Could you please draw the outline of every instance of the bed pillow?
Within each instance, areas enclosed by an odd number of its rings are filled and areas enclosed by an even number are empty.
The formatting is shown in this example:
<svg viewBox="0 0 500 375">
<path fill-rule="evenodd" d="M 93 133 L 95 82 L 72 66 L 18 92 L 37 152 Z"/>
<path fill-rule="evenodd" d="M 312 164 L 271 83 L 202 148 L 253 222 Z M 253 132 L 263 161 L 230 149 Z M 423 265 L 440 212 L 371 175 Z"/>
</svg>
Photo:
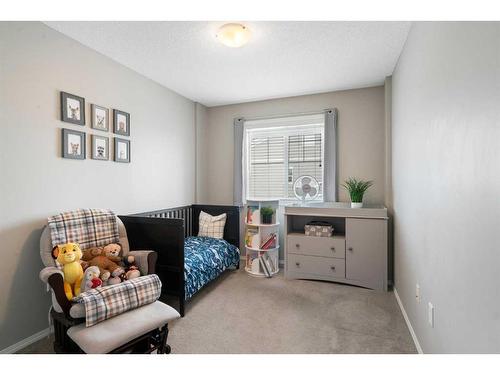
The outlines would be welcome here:
<svg viewBox="0 0 500 375">
<path fill-rule="evenodd" d="M 199 231 L 198 236 L 217 238 L 219 239 L 223 238 L 224 228 L 227 216 L 226 213 L 217 216 L 213 216 L 201 210 L 199 217 Z"/>
</svg>

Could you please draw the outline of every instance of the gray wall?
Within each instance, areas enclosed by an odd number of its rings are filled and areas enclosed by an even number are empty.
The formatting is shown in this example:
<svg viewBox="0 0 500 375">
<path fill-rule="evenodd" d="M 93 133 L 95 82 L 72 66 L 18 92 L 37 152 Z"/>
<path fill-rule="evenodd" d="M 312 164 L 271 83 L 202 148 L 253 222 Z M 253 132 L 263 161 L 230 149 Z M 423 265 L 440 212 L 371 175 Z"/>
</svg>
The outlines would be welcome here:
<svg viewBox="0 0 500 375">
<path fill-rule="evenodd" d="M 392 157 L 393 198 L 395 217 L 395 269 L 396 287 L 424 351 L 429 353 L 500 352 L 500 292 L 499 281 L 500 245 L 500 23 L 415 23 L 411 30 L 405 47 L 393 76 Z M 430 300 L 435 307 L 435 325 L 432 329 L 427 322 L 427 305 Z M 415 285 L 418 281 L 421 288 L 421 303 L 417 303 L 415 297 Z"/>
<path fill-rule="evenodd" d="M 38 253 L 39 235 L 47 217 L 58 212 L 83 207 L 106 207 L 122 214 L 193 203 L 195 196 L 195 140 L 194 103 L 108 59 L 40 23 L 14 23 L 0 22 L 0 198 L 0 248 L 2 255 L 0 266 L 0 350 L 47 327 L 47 314 L 49 307 L 49 297 L 37 276 L 42 266 Z M 84 127 L 61 122 L 59 118 L 59 90 L 83 96 L 90 103 L 122 109 L 131 113 L 131 165 L 87 159 L 82 161 L 60 158 L 61 127 L 94 133 L 88 125 Z M 87 121 L 91 115 L 87 104 Z"/>
<path fill-rule="evenodd" d="M 208 112 L 208 108 L 199 103 L 196 103 L 196 202 L 202 204 L 208 202 L 207 193 L 207 184 L 208 178 L 207 169 L 204 164 L 204 161 L 207 156 L 208 146 L 206 140 L 207 134 Z"/>
<path fill-rule="evenodd" d="M 365 202 L 383 204 L 385 188 L 385 146 L 384 113 L 384 86 L 285 98 L 208 108 L 208 124 L 204 136 L 205 146 L 205 154 L 198 171 L 206 171 L 205 196 L 208 203 L 221 204 L 233 204 L 233 119 L 238 116 L 249 117 L 315 111 L 333 107 L 338 108 L 338 152 L 339 180 L 342 181 L 350 176 L 375 180 L 375 185 L 365 194 Z M 344 189 L 339 189 L 339 201 L 350 201 Z"/>
</svg>

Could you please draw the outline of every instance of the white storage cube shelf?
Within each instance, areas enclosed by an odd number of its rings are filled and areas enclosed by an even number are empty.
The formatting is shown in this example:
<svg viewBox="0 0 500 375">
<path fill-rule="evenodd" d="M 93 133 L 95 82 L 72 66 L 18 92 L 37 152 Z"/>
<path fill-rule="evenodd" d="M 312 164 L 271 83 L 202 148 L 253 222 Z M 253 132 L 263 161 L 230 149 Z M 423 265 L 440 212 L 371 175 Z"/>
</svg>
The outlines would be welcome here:
<svg viewBox="0 0 500 375">
<path fill-rule="evenodd" d="M 263 202 L 248 202 L 245 220 L 246 227 L 245 236 L 246 260 L 246 264 L 245 268 L 246 272 L 255 277 L 270 277 L 279 272 L 279 224 L 276 219 L 276 213 L 278 206 L 277 200 L 272 202 L 267 201 Z M 262 207 L 270 207 L 274 208 L 274 212 L 271 223 L 263 223 L 262 217 L 260 211 Z M 271 240 L 272 247 L 266 246 L 266 240 Z"/>
</svg>

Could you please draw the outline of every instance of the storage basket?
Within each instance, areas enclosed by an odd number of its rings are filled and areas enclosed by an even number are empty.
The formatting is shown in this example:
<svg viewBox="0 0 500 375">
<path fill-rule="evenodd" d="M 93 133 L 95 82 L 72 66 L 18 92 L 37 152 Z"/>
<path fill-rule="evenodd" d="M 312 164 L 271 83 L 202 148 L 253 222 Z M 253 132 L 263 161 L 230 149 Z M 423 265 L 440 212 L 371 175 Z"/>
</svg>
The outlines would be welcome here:
<svg viewBox="0 0 500 375">
<path fill-rule="evenodd" d="M 308 236 L 327 237 L 331 237 L 333 234 L 334 229 L 332 225 L 331 224 L 327 222 L 316 221 L 312 221 L 305 225 L 305 235 Z"/>
</svg>

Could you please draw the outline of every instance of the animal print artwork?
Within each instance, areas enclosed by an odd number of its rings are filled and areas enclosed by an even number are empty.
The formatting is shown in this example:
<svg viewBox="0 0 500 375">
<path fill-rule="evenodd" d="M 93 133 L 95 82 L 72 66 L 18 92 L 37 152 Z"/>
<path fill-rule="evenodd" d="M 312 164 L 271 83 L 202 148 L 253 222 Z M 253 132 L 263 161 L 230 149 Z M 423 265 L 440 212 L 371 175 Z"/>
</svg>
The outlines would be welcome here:
<svg viewBox="0 0 500 375">
<path fill-rule="evenodd" d="M 77 100 L 68 99 L 67 105 L 69 117 L 74 120 L 80 121 L 80 106 Z M 73 102 L 73 106 L 72 104 L 71 102 Z"/>
<path fill-rule="evenodd" d="M 79 149 L 80 145 L 81 144 L 70 143 L 71 149 L 71 154 L 74 155 L 79 155 L 80 153 Z"/>
<path fill-rule="evenodd" d="M 97 146 L 97 156 L 103 158 L 105 157 L 105 148 L 102 146 Z"/>
<path fill-rule="evenodd" d="M 127 115 L 120 113 L 115 113 L 114 124 L 115 128 L 115 132 L 119 134 L 128 135 L 129 131 L 129 120 L 127 116 Z"/>
<path fill-rule="evenodd" d="M 105 124 L 104 123 L 105 117 L 102 117 L 98 115 L 96 115 L 97 119 L 97 126 L 103 128 L 105 128 Z"/>
<path fill-rule="evenodd" d="M 73 123 L 80 125 L 85 125 L 85 99 L 81 97 L 64 92 L 61 91 L 60 95 L 61 99 L 61 121 Z"/>
</svg>

